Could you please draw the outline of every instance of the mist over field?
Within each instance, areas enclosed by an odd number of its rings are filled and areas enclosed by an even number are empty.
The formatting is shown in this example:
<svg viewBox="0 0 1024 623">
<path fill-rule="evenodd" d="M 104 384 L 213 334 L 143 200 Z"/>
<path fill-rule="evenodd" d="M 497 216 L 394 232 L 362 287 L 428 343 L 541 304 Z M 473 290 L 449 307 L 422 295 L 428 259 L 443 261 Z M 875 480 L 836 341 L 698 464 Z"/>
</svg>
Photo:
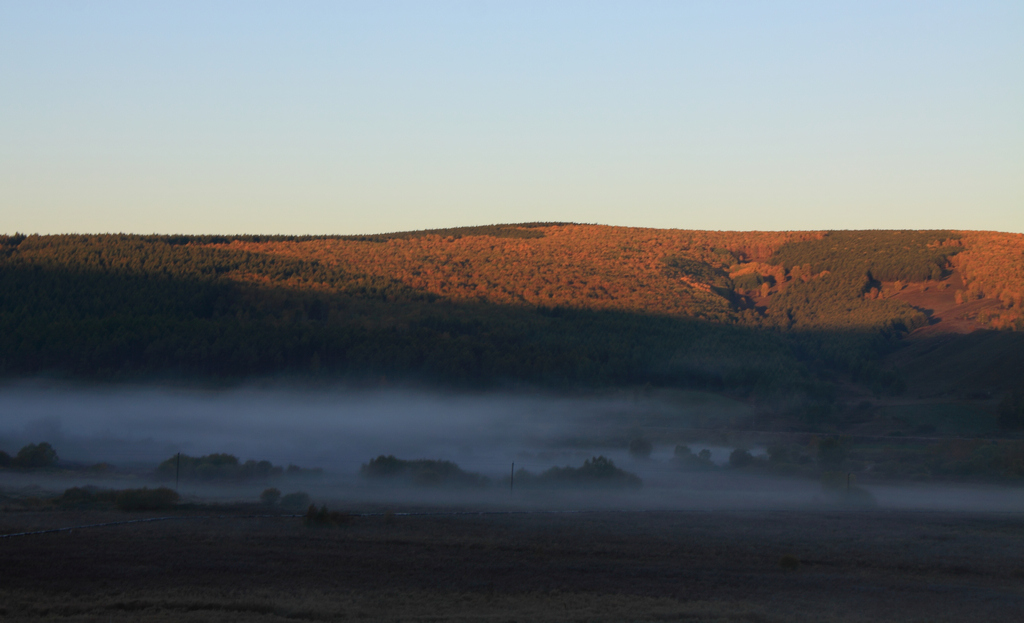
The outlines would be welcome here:
<svg viewBox="0 0 1024 623">
<path fill-rule="evenodd" d="M 205 391 L 131 387 L 105 389 L 21 384 L 0 389 L 0 440 L 8 446 L 46 439 L 61 446 L 61 459 L 84 462 L 106 461 L 119 464 L 156 462 L 178 451 L 193 455 L 227 451 L 243 459 L 255 458 L 345 472 L 382 453 L 409 458 L 445 458 L 471 470 L 503 472 L 513 459 L 539 466 L 586 455 L 592 448 L 604 452 L 624 445 L 646 419 L 687 411 L 661 401 L 637 400 L 621 395 L 597 398 L 487 394 L 460 394 L 406 390 L 313 390 L 247 387 L 220 391 Z M 744 406 L 724 401 L 726 409 L 743 410 Z M 691 410 L 703 402 L 695 397 Z"/>
<path fill-rule="evenodd" d="M 723 417 L 742 415 L 750 408 L 739 402 L 699 393 L 679 393 L 672 398 L 639 398 L 627 391 L 587 397 L 482 393 L 461 394 L 412 390 L 314 390 L 280 387 L 249 387 L 212 391 L 141 387 L 100 388 L 36 384 L 10 385 L 0 391 L 0 446 L 12 451 L 24 444 L 47 440 L 59 449 L 61 460 L 83 463 L 107 462 L 129 466 L 154 465 L 179 451 L 194 456 L 221 452 L 233 454 L 242 459 L 269 460 L 276 464 L 324 468 L 332 479 L 343 481 L 354 475 L 362 464 L 379 455 L 447 460 L 495 479 L 506 477 L 512 465 L 537 471 L 556 465 L 579 464 L 598 453 L 628 464 L 627 444 L 651 427 L 664 431 L 666 420 L 689 426 L 694 416 L 712 411 Z M 651 459 L 633 467 L 648 467 L 671 457 L 673 446 L 657 445 Z M 727 449 L 714 447 L 718 462 L 727 459 Z"/>
<path fill-rule="evenodd" d="M 216 390 L 204 390 L 148 386 L 90 386 L 35 382 L 5 385 L 0 391 L 0 449 L 12 454 L 25 444 L 45 441 L 55 446 L 64 465 L 105 463 L 144 476 L 177 452 L 193 456 L 227 452 L 241 459 L 324 469 L 320 477 L 274 485 L 311 492 L 315 500 L 346 504 L 382 503 L 564 510 L 596 508 L 646 509 L 793 508 L 828 504 L 818 480 L 756 473 L 729 468 L 729 454 L 739 446 L 764 459 L 764 445 L 731 443 L 709 432 L 706 442 L 690 443 L 692 451 L 709 450 L 712 471 L 686 471 L 672 455 L 677 442 L 699 433 L 699 426 L 747 417 L 753 407 L 743 402 L 701 392 L 614 392 L 586 395 L 445 392 L 404 389 L 307 388 L 266 384 Z M 933 484 L 926 485 L 885 484 L 868 487 L 880 507 L 898 508 L 1024 511 L 1024 499 L 1015 488 L 991 485 Z M 609 457 L 618 466 L 644 479 L 640 491 L 557 490 L 508 492 L 510 466 L 538 473 L 552 467 L 577 466 L 595 456 Z M 361 466 L 379 455 L 450 461 L 490 479 L 490 486 L 476 490 L 391 486 L 357 476 Z M 182 492 L 219 500 L 254 500 L 267 481 L 243 483 L 183 482 Z M 98 475 L 7 474 L 4 482 L 10 486 L 37 484 L 56 491 L 71 485 L 125 486 Z M 631 440 L 645 439 L 652 443 L 650 456 L 633 456 L 628 450 Z"/>
</svg>

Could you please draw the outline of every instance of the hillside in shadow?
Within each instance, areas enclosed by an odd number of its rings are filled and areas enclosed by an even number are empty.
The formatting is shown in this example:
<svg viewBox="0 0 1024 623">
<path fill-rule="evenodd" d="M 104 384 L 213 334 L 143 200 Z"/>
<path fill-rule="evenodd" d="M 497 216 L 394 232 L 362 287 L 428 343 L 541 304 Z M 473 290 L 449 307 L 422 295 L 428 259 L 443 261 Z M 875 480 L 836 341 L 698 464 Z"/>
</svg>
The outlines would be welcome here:
<svg viewBox="0 0 1024 623">
<path fill-rule="evenodd" d="M 646 385 L 697 388 L 755 397 L 788 395 L 828 401 L 841 392 L 896 396 L 910 383 L 921 392 L 1001 393 L 1016 386 L 1022 347 L 1018 332 L 1020 301 L 1012 271 L 989 271 L 989 266 L 1024 243 L 1014 235 L 947 232 L 707 232 L 551 224 L 524 224 L 356 237 L 174 236 L 12 236 L 0 238 L 0 373 L 9 378 L 43 374 L 98 380 L 181 379 L 222 383 L 263 376 L 423 383 L 455 387 L 601 388 Z M 918 290 L 955 298 L 953 306 L 985 305 L 955 334 L 936 330 L 935 312 L 907 293 Z"/>
<path fill-rule="evenodd" d="M 522 384 L 558 388 L 653 384 L 746 392 L 811 387 L 820 378 L 806 344 L 771 331 L 641 313 L 505 306 L 481 302 L 449 302 L 393 283 L 371 292 L 339 293 L 203 279 L 20 267 L 3 271 L 0 367 L 6 376 L 52 374 L 94 379 L 190 378 L 235 381 L 249 377 L 280 374 L 299 377 L 410 380 L 464 388 Z M 859 344 L 865 336 L 852 335 L 845 338 Z"/>
</svg>

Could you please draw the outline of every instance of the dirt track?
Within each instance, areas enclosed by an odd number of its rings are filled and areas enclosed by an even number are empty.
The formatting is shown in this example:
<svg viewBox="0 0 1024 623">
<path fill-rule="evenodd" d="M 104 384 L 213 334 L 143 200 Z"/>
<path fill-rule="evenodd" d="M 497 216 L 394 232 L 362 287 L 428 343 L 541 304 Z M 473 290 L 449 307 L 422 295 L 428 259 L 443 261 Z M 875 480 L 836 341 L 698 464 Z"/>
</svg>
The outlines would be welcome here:
<svg viewBox="0 0 1024 623">
<path fill-rule="evenodd" d="M 0 612 L 8 620 L 483 620 L 773 620 L 1012 621 L 1024 611 L 1024 517 L 928 513 L 860 512 L 680 512 L 594 513 L 553 515 L 366 517 L 337 528 L 307 528 L 296 518 L 181 519 L 0 540 Z M 0 514 L 1 533 L 125 518 L 117 513 Z M 801 561 L 794 571 L 779 565 L 786 554 Z"/>
</svg>

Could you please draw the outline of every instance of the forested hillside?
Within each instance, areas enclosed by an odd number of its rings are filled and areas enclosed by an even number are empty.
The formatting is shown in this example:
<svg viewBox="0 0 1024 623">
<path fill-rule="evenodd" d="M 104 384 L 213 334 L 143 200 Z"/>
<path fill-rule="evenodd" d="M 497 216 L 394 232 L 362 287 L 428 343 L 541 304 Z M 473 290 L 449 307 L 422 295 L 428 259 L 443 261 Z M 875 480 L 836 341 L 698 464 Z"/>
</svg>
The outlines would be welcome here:
<svg viewBox="0 0 1024 623">
<path fill-rule="evenodd" d="M 909 286 L 946 291 L 966 302 L 989 296 L 994 307 L 969 322 L 995 330 L 1023 329 L 1024 237 L 1010 234 L 936 231 L 790 232 L 712 232 L 535 223 L 350 237 L 69 235 L 0 237 L 0 373 L 8 377 L 42 374 L 118 379 L 165 377 L 230 380 L 263 375 L 425 382 L 459 386 L 520 385 L 559 387 L 599 387 L 644 384 L 707 388 L 747 395 L 786 392 L 827 396 L 840 383 L 851 381 L 876 392 L 897 394 L 903 387 L 901 372 L 885 362 L 915 329 L 928 324 L 930 311 L 896 296 Z"/>
</svg>

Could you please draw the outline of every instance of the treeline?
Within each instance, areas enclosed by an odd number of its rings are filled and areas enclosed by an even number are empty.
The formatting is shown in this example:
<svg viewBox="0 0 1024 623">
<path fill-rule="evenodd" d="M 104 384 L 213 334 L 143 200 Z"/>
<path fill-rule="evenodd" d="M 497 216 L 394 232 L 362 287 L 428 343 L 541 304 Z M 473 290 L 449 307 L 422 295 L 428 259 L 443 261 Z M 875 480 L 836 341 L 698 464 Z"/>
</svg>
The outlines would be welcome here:
<svg viewBox="0 0 1024 623">
<path fill-rule="evenodd" d="M 612 460 L 601 455 L 585 460 L 581 467 L 553 467 L 537 474 L 522 468 L 515 472 L 511 485 L 527 489 L 592 488 L 605 489 L 640 489 L 643 485 L 642 480 L 636 475 L 617 467 Z"/>
<path fill-rule="evenodd" d="M 765 455 L 753 455 L 742 443 L 732 450 L 726 464 L 720 466 L 712 462 L 710 451 L 705 448 L 696 453 L 688 445 L 676 445 L 672 462 L 676 468 L 686 471 L 713 471 L 736 470 L 771 473 L 776 475 L 820 479 L 826 487 L 847 484 L 847 476 L 864 481 L 949 481 L 954 480 L 1020 483 L 1024 476 L 1024 441 L 1012 439 L 993 440 L 964 438 L 918 439 L 893 437 L 889 440 L 851 437 L 840 435 L 814 435 L 804 438 L 781 436 L 766 444 Z"/>
<path fill-rule="evenodd" d="M 370 481 L 405 484 L 422 487 L 481 488 L 492 484 L 490 480 L 478 473 L 465 471 L 452 461 L 422 459 L 410 460 L 400 459 L 392 455 L 381 455 L 362 465 L 359 472 L 362 477 Z M 538 474 L 525 469 L 520 469 L 504 479 L 504 487 L 533 489 L 570 488 L 635 489 L 642 488 L 642 481 L 639 477 L 616 466 L 613 461 L 603 456 L 588 459 L 579 467 L 552 467 Z"/>
<path fill-rule="evenodd" d="M 227 482 L 263 481 L 282 476 L 322 476 L 322 469 L 317 468 L 307 469 L 291 464 L 286 467 L 277 466 L 266 460 L 249 460 L 242 462 L 234 455 L 223 453 L 215 453 L 209 455 L 194 457 L 183 454 L 177 454 L 160 463 L 155 471 L 156 478 L 167 481 L 179 479 L 183 481 Z"/>
<path fill-rule="evenodd" d="M 786 475 L 821 476 L 827 477 L 831 474 L 855 474 L 864 479 L 924 481 L 962 479 L 994 481 L 1020 481 L 1024 476 L 1024 442 L 1017 440 L 996 441 L 958 438 L 924 442 L 892 440 L 886 444 L 878 441 L 858 442 L 842 436 L 811 437 L 807 444 L 791 443 L 773 443 L 768 446 L 766 459 L 739 461 L 730 456 L 730 465 L 756 469 L 760 468 Z"/>
<path fill-rule="evenodd" d="M 372 242 L 386 242 L 390 240 L 404 240 L 434 236 L 449 239 L 458 239 L 468 236 L 486 236 L 498 238 L 540 238 L 544 236 L 544 232 L 540 228 L 570 224 L 561 222 L 535 222 L 504 225 L 473 226 L 453 228 L 422 230 L 364 235 L 340 236 L 335 238 L 341 240 Z"/>
<path fill-rule="evenodd" d="M 452 461 L 423 459 L 407 460 L 397 458 L 392 455 L 381 455 L 362 465 L 359 472 L 360 476 L 372 480 L 395 482 L 424 487 L 483 487 L 490 484 L 489 479 L 477 473 L 465 471 Z"/>
<path fill-rule="evenodd" d="M 235 242 L 252 243 L 277 242 L 304 242 L 322 240 L 333 240 L 375 242 L 385 242 L 389 240 L 419 238 L 431 236 L 456 239 L 468 236 L 488 236 L 502 238 L 535 238 L 544 237 L 544 232 L 540 228 L 571 224 L 562 222 L 535 222 L 533 223 L 503 224 L 407 231 L 373 234 L 351 235 L 269 235 L 261 234 L 213 235 L 157 234 L 131 236 L 147 243 L 160 243 L 177 246 L 184 245 L 205 245 L 228 244 Z M 0 235 L 0 249 L 16 247 L 29 236 L 17 232 L 13 235 Z M 79 236 L 86 239 L 92 236 Z"/>
</svg>

